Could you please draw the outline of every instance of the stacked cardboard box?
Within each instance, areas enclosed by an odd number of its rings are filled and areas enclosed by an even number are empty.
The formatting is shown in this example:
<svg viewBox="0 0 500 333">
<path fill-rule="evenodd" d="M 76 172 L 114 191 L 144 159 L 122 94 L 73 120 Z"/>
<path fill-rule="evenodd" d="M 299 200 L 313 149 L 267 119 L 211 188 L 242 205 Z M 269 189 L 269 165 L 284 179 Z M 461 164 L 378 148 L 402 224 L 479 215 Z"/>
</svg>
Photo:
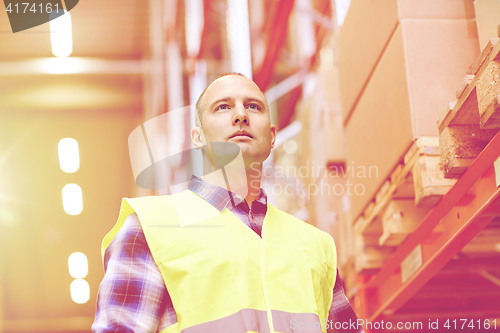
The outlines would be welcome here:
<svg viewBox="0 0 500 333">
<path fill-rule="evenodd" d="M 351 168 L 348 176 L 353 188 L 351 199 L 352 218 L 356 219 L 412 144 L 418 137 L 439 135 L 436 123 L 444 106 L 455 96 L 456 88 L 479 53 L 479 47 L 472 0 L 461 1 L 449 0 L 436 1 L 386 0 L 353 0 L 340 35 L 340 71 L 343 111 L 348 156 L 346 166 Z"/>
<path fill-rule="evenodd" d="M 500 0 L 475 0 L 474 3 L 479 40 L 481 49 L 485 48 L 488 42 L 492 38 L 497 38 L 500 34 Z"/>
</svg>

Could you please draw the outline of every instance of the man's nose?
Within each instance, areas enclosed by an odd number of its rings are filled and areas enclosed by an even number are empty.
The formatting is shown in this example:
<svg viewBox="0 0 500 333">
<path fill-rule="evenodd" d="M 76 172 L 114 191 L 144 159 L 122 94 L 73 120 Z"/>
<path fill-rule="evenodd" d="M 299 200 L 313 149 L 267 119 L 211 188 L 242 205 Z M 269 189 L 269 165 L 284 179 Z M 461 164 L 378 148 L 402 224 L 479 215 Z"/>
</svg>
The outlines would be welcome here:
<svg viewBox="0 0 500 333">
<path fill-rule="evenodd" d="M 239 105 L 234 108 L 233 125 L 238 125 L 242 123 L 248 125 L 249 125 L 249 119 L 247 111 L 243 105 Z"/>
</svg>

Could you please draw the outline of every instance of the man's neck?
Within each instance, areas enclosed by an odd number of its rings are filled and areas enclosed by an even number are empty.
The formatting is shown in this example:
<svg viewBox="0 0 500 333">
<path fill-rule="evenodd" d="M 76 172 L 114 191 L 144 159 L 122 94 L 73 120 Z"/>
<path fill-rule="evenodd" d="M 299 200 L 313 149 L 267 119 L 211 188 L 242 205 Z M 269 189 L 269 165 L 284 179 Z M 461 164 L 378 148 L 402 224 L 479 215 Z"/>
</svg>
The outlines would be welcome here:
<svg viewBox="0 0 500 333">
<path fill-rule="evenodd" d="M 262 172 L 262 163 L 253 163 L 253 165 L 246 168 L 246 177 L 248 189 L 247 195 L 245 199 L 250 208 L 252 207 L 252 203 L 260 198 L 260 191 Z"/>
<path fill-rule="evenodd" d="M 246 166 L 236 161 L 231 163 L 222 169 L 208 174 L 203 177 L 203 180 L 229 190 L 232 192 L 237 194 L 244 198 L 250 208 L 252 207 L 252 203 L 260 198 L 260 190 L 262 170 L 262 163 L 254 163 L 248 166 Z"/>
</svg>

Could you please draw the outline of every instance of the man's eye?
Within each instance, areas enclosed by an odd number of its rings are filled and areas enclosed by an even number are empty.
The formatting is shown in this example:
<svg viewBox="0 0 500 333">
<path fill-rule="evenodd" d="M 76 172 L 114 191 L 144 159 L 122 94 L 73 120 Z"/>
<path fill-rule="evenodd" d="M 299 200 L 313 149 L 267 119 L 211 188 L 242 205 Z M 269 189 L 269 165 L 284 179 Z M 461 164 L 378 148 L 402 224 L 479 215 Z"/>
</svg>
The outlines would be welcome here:
<svg viewBox="0 0 500 333">
<path fill-rule="evenodd" d="M 216 112 L 218 110 L 226 110 L 230 107 L 227 105 L 220 105 L 216 108 Z"/>
<path fill-rule="evenodd" d="M 260 107 L 256 104 L 252 104 L 254 103 L 250 104 L 247 106 L 251 109 L 258 110 L 260 110 Z"/>
</svg>

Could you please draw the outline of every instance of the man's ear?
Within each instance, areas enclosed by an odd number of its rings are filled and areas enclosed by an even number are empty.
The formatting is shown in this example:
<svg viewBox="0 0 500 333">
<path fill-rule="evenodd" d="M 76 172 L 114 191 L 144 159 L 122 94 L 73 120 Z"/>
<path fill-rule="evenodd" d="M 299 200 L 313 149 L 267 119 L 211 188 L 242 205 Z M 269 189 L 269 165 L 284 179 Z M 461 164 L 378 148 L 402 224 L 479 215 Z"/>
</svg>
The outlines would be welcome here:
<svg viewBox="0 0 500 333">
<path fill-rule="evenodd" d="M 271 124 L 271 129 L 270 127 L 272 139 L 271 140 L 271 148 L 274 148 L 276 137 L 276 129 L 275 125 Z"/>
<path fill-rule="evenodd" d="M 202 131 L 201 127 L 196 127 L 196 126 L 191 128 L 191 139 L 193 144 L 195 148 L 199 149 L 200 148 L 204 145 L 204 140 Z"/>
</svg>

